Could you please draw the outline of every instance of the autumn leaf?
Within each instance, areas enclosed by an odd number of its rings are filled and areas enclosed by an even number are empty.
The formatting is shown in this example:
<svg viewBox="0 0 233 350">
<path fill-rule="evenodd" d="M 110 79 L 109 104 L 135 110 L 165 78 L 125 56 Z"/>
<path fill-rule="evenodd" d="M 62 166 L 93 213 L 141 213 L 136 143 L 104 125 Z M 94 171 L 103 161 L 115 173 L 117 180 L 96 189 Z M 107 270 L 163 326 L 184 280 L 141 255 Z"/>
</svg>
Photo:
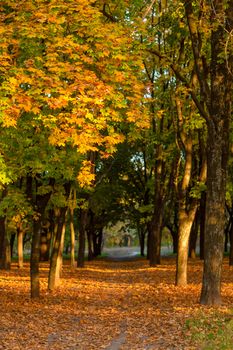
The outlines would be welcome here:
<svg viewBox="0 0 233 350">
<path fill-rule="evenodd" d="M 225 307 L 219 308 L 203 308 L 198 302 L 201 280 L 202 262 L 198 260 L 189 263 L 190 283 L 187 287 L 175 287 L 173 283 L 175 272 L 175 262 L 174 258 L 162 259 L 162 264 L 154 268 L 149 268 L 146 260 L 119 261 L 103 260 L 92 262 L 87 262 L 86 268 L 71 271 L 66 262 L 63 268 L 62 280 L 58 290 L 52 293 L 47 292 L 48 263 L 41 263 L 41 273 L 42 295 L 40 299 L 32 302 L 29 298 L 29 267 L 28 262 L 24 268 L 19 270 L 16 264 L 12 264 L 12 270 L 7 272 L 0 269 L 1 308 L 1 325 L 0 342 L 2 346 L 8 349 L 23 347 L 30 349 L 61 348 L 71 347 L 97 350 L 105 349 L 118 343 L 123 350 L 134 349 L 142 350 L 149 347 L 153 349 L 177 349 L 193 350 L 200 349 L 202 345 L 191 337 L 192 332 L 197 326 L 200 333 L 205 332 L 208 325 L 217 331 L 219 322 L 232 319 L 231 303 L 232 297 L 232 284 L 231 269 L 225 260 L 224 264 L 223 291 Z"/>
</svg>

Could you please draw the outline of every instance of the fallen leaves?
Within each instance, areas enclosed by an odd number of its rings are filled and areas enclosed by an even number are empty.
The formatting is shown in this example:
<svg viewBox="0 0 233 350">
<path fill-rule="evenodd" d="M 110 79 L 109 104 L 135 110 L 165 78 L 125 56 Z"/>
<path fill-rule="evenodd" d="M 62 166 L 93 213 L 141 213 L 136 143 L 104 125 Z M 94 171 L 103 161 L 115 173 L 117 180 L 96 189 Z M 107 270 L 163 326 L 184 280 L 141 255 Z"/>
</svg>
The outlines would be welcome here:
<svg viewBox="0 0 233 350">
<path fill-rule="evenodd" d="M 191 283 L 185 287 L 174 287 L 175 267 L 174 259 L 163 260 L 161 265 L 155 268 L 149 268 L 147 261 L 141 259 L 136 261 L 114 262 L 101 260 L 87 263 L 86 268 L 70 271 L 69 266 L 65 264 L 60 286 L 55 292 L 51 293 L 46 290 L 48 271 L 47 263 L 42 263 L 41 276 L 42 297 L 38 300 L 32 302 L 29 297 L 29 265 L 20 271 L 14 263 L 11 272 L 0 271 L 0 296 L 1 300 L 0 317 L 1 322 L 0 333 L 0 349 L 41 349 L 64 350 L 68 349 L 83 350 L 111 350 L 118 349 L 125 350 L 162 349 L 175 349 L 190 350 L 198 349 L 198 345 L 189 337 L 190 330 L 184 327 L 186 320 L 191 318 L 203 311 L 212 320 L 215 309 L 207 307 L 200 306 L 198 302 L 200 293 L 202 264 L 199 260 L 189 263 L 189 278 Z M 223 297 L 224 305 L 220 310 L 223 314 L 229 312 L 228 308 L 232 303 L 233 299 L 232 270 L 225 261 L 224 270 Z"/>
</svg>

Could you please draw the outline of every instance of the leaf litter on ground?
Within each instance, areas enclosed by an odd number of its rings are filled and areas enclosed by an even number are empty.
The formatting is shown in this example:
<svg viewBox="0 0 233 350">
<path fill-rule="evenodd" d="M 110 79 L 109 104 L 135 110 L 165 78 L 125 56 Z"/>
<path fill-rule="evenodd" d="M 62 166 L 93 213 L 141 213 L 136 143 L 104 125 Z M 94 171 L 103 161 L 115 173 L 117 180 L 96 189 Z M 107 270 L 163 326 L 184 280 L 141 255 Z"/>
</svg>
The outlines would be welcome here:
<svg viewBox="0 0 233 350">
<path fill-rule="evenodd" d="M 224 260 L 223 285 L 223 305 L 217 309 L 198 305 L 201 286 L 202 262 L 197 259 L 189 261 L 189 284 L 185 287 L 178 287 L 174 285 L 175 273 L 175 262 L 174 258 L 162 259 L 162 264 L 150 269 L 146 260 L 140 259 L 123 262 L 99 260 L 86 263 L 86 268 L 71 270 L 67 261 L 64 265 L 61 282 L 58 288 L 52 293 L 47 291 L 47 282 L 49 265 L 41 262 L 41 298 L 31 301 L 29 291 L 30 287 L 29 270 L 28 264 L 21 270 L 14 263 L 10 271 L 0 271 L 0 349 L 15 350 L 49 350 L 150 350 L 191 350 L 202 349 L 203 338 L 192 336 L 196 332 L 202 332 L 200 320 L 200 313 L 210 323 L 216 322 L 216 311 L 220 318 L 231 319 L 232 315 L 231 307 L 233 300 L 233 286 L 232 269 Z"/>
</svg>

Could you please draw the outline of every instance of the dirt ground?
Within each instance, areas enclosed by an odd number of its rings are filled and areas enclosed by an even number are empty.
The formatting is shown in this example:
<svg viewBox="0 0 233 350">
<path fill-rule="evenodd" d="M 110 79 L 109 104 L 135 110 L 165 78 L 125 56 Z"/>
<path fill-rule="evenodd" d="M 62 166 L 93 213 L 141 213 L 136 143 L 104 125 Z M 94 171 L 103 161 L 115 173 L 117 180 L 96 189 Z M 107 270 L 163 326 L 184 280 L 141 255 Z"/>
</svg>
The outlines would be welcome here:
<svg viewBox="0 0 233 350">
<path fill-rule="evenodd" d="M 87 263 L 85 268 L 71 271 L 67 261 L 64 266 L 60 286 L 54 293 L 47 292 L 48 263 L 41 263 L 41 298 L 35 301 L 30 301 L 29 290 L 30 285 L 28 264 L 20 271 L 14 263 L 10 272 L 0 271 L 0 349 L 19 350 L 49 349 L 54 350 L 152 350 L 190 350 L 199 349 L 198 344 L 194 344 L 189 336 L 189 332 L 185 326 L 187 320 L 195 316 L 200 310 L 207 314 L 212 314 L 215 310 L 198 304 L 201 282 L 202 263 L 198 260 L 189 261 L 189 283 L 187 287 L 174 287 L 175 269 L 175 260 L 172 258 L 162 259 L 162 264 L 154 268 L 148 267 L 148 262 L 143 259 L 134 259 L 130 261 L 123 261 L 99 260 Z M 225 314 L 233 303 L 233 283 L 232 270 L 225 261 L 224 267 L 223 290 L 223 305 L 219 310 Z"/>
</svg>

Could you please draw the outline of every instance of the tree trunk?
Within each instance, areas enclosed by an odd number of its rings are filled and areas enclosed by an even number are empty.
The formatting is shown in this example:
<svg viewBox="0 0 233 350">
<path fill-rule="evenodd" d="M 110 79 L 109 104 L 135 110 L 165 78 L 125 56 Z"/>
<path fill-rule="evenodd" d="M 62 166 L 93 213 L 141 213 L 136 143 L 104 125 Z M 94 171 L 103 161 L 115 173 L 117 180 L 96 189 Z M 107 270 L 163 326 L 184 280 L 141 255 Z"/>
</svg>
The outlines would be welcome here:
<svg viewBox="0 0 233 350">
<path fill-rule="evenodd" d="M 171 231 L 171 233 L 173 241 L 173 254 L 177 254 L 178 250 L 178 232 Z"/>
<path fill-rule="evenodd" d="M 187 283 L 187 266 L 188 260 L 189 242 L 191 229 L 193 224 L 197 208 L 197 204 L 195 204 L 191 210 L 187 213 L 184 209 L 181 210 L 179 214 L 179 220 L 178 243 L 178 252 L 177 256 L 176 275 L 176 285 L 179 286 L 185 286 Z"/>
<path fill-rule="evenodd" d="M 193 145 L 192 134 L 187 131 L 184 126 L 183 105 L 181 100 L 178 95 L 175 98 L 178 120 L 179 130 L 178 139 L 180 143 L 180 146 L 183 151 L 185 155 L 184 171 L 182 175 L 178 192 L 179 203 L 178 216 L 178 249 L 176 265 L 176 285 L 181 286 L 185 286 L 187 283 L 187 270 L 189 247 L 189 243 L 191 230 L 195 217 L 198 205 L 196 200 L 194 198 L 190 198 L 189 190 L 190 182 L 192 176 L 193 162 Z"/>
<path fill-rule="evenodd" d="M 158 205 L 156 213 L 154 213 L 154 216 L 152 220 L 150 232 L 149 251 L 149 262 L 151 267 L 155 266 L 161 262 L 161 253 L 160 255 L 161 249 L 161 241 L 162 221 L 162 207 Z"/>
<path fill-rule="evenodd" d="M 10 244 L 11 258 L 13 257 L 13 251 L 14 245 L 16 234 L 17 233 L 12 233 L 10 239 Z"/>
<path fill-rule="evenodd" d="M 99 230 L 97 237 L 97 256 L 102 254 L 103 244 L 104 244 L 103 239 L 103 228 L 102 226 Z"/>
<path fill-rule="evenodd" d="M 88 261 L 90 261 L 94 259 L 94 250 L 93 243 L 95 235 L 96 228 L 95 225 L 95 219 L 93 211 L 89 209 L 88 214 L 88 224 L 86 230 L 88 245 Z"/>
<path fill-rule="evenodd" d="M 147 260 L 150 260 L 150 246 L 151 248 L 150 242 L 151 232 L 151 228 L 149 224 L 147 224 L 147 232 L 148 230 L 147 239 L 147 257 L 146 255 Z"/>
<path fill-rule="evenodd" d="M 35 201 L 37 211 L 39 215 L 39 218 L 34 219 L 33 226 L 32 244 L 31 251 L 30 267 L 31 287 L 31 298 L 36 298 L 40 296 L 39 270 L 40 252 L 40 243 L 41 231 L 42 223 L 44 219 L 44 215 L 46 207 L 51 195 L 52 191 L 42 195 L 37 195 L 36 198 L 36 203 Z M 54 184 L 54 179 L 50 179 L 50 185 L 53 186 Z M 41 185 L 36 184 L 39 186 Z"/>
<path fill-rule="evenodd" d="M 70 239 L 71 243 L 70 258 L 70 262 L 71 268 L 75 268 L 75 237 L 74 220 L 74 209 L 70 209 Z"/>
<path fill-rule="evenodd" d="M 66 225 L 66 214 L 65 216 L 65 220 L 63 224 L 62 229 L 61 242 L 59 252 L 58 260 L 57 277 L 58 283 L 62 272 L 63 263 L 63 259 L 64 245 L 65 241 Z"/>
<path fill-rule="evenodd" d="M 151 230 L 150 249 L 149 262 L 151 267 L 153 267 L 161 263 L 161 257 L 160 253 L 161 245 L 161 227 L 155 227 Z"/>
<path fill-rule="evenodd" d="M 93 243 L 93 235 L 94 237 L 93 231 L 93 227 L 90 227 L 90 225 L 86 231 L 88 244 L 88 261 L 89 261 L 93 260 L 94 256 L 92 245 Z"/>
<path fill-rule="evenodd" d="M 193 259 L 197 258 L 196 257 L 196 246 L 198 233 L 199 223 L 199 210 L 197 210 L 193 224 L 191 230 L 189 245 L 189 257 Z"/>
<path fill-rule="evenodd" d="M 97 232 L 94 233 L 93 238 L 93 246 L 94 256 L 96 257 L 100 255 L 101 255 L 102 251 L 103 241 L 103 228 L 101 228 L 103 227 L 99 228 Z"/>
<path fill-rule="evenodd" d="M 138 221 L 137 224 L 137 231 L 139 240 L 140 248 L 140 254 L 143 258 L 145 255 L 145 228 L 141 226 L 140 225 Z"/>
<path fill-rule="evenodd" d="M 33 233 L 32 240 L 31 253 L 30 266 L 31 286 L 31 298 L 36 298 L 40 296 L 40 290 L 39 275 L 39 271 L 40 251 L 40 236 L 41 222 L 39 219 L 38 221 L 34 221 L 33 226 Z"/>
<path fill-rule="evenodd" d="M 214 24 L 211 36 L 211 64 L 210 68 L 211 74 L 211 97 L 209 109 L 211 119 L 208 124 L 208 145 L 207 152 L 208 167 L 206 211 L 205 236 L 205 252 L 203 280 L 200 303 L 210 305 L 217 305 L 221 303 L 221 279 L 224 242 L 225 210 L 225 201 L 227 172 L 227 164 L 229 149 L 229 138 L 230 130 L 229 125 L 232 114 L 232 98 L 233 76 L 232 72 L 233 66 L 233 56 L 232 51 L 224 54 L 224 51 L 231 48 L 226 47 L 226 33 L 232 33 L 233 27 L 233 0 L 229 0 L 227 4 L 222 0 L 213 2 L 212 19 Z M 225 18 L 224 24 L 219 22 L 219 18 Z"/>
<path fill-rule="evenodd" d="M 68 209 L 68 207 L 63 207 L 59 209 L 61 210 L 57 210 L 57 229 L 56 234 L 54 237 L 53 247 L 50 262 L 50 267 L 48 281 L 48 289 L 52 291 L 53 290 L 57 287 L 59 283 L 62 266 L 62 257 L 64 246 L 64 242 L 66 223 L 66 216 Z M 69 197 L 70 193 L 70 187 L 71 187 L 69 183 L 68 183 L 64 185 L 65 189 L 65 191 L 66 201 Z"/>
<path fill-rule="evenodd" d="M 22 227 L 22 223 L 19 223 L 17 227 L 17 243 L 18 261 L 18 268 L 23 268 L 24 261 L 23 252 L 23 243 L 24 231 Z"/>
<path fill-rule="evenodd" d="M 49 261 L 50 255 L 51 236 L 50 225 L 49 221 L 46 220 L 42 225 L 41 235 L 40 246 L 40 261 Z"/>
<path fill-rule="evenodd" d="M 52 253 L 52 251 L 53 251 L 56 238 L 58 227 L 58 223 L 60 214 L 60 210 L 58 208 L 54 208 L 53 212 L 54 214 L 54 222 L 52 234 L 51 245 L 51 252 L 50 257 Z"/>
<path fill-rule="evenodd" d="M 1 216 L 0 219 L 0 269 L 6 270 L 10 270 L 11 266 L 11 256 L 10 243 L 7 236 L 6 227 L 6 218 L 5 216 Z M 1 200 L 2 199 L 7 195 L 7 191 L 5 188 L 2 192 Z"/>
<path fill-rule="evenodd" d="M 231 224 L 229 234 L 230 242 L 230 246 L 229 261 L 229 265 L 232 266 L 233 266 L 233 221 L 231 217 Z"/>
<path fill-rule="evenodd" d="M 8 240 L 5 224 L 6 219 L 4 217 L 0 217 L 0 237 L 1 241 L 0 248 L 1 248 L 0 255 L 0 269 L 6 270 L 10 270 L 11 266 L 11 252 L 9 238 Z"/>
<path fill-rule="evenodd" d="M 85 239 L 86 229 L 88 214 L 88 209 L 81 209 L 80 227 L 79 230 L 79 245 L 78 252 L 77 267 L 81 267 L 80 268 L 84 267 L 85 255 Z"/>
<path fill-rule="evenodd" d="M 173 254 L 177 254 L 178 248 L 178 229 L 171 227 L 173 226 L 167 225 L 166 226 L 168 229 L 172 237 L 173 245 Z"/>
<path fill-rule="evenodd" d="M 230 210 L 229 212 L 228 210 L 229 216 L 226 226 L 225 224 L 225 235 L 224 248 L 224 252 L 226 253 L 228 252 L 228 248 L 230 236 L 230 231 L 232 223 L 232 210 Z"/>
<path fill-rule="evenodd" d="M 201 196 L 200 205 L 200 210 L 199 208 L 200 214 L 200 249 L 200 259 L 204 260 L 204 247 L 205 225 L 205 216 L 206 198 L 206 194 L 204 191 Z"/>
<path fill-rule="evenodd" d="M 220 127 L 219 133 L 212 133 L 215 135 L 209 135 L 208 150 L 208 169 L 207 188 L 206 209 L 206 213 L 204 250 L 205 252 L 202 290 L 201 295 L 201 304 L 208 304 L 212 305 L 221 303 L 221 294 L 220 294 L 223 253 L 224 249 L 225 204 L 226 172 L 226 164 L 224 166 L 222 146 L 224 135 Z"/>
<path fill-rule="evenodd" d="M 52 291 L 53 290 L 58 286 L 60 278 L 60 274 L 62 265 L 62 256 L 64 244 L 65 222 L 66 215 L 67 211 L 67 207 L 62 207 L 64 208 L 60 208 L 60 213 L 58 219 L 58 223 L 56 235 L 54 238 L 54 241 L 53 248 L 50 261 L 50 265 L 48 283 L 48 289 Z"/>
<path fill-rule="evenodd" d="M 228 249 L 229 237 L 229 227 L 225 230 L 225 234 L 224 247 L 224 252 L 227 253 L 228 253 Z"/>
<path fill-rule="evenodd" d="M 143 258 L 145 255 L 145 232 L 143 228 L 138 229 L 140 230 L 139 238 L 140 246 L 140 254 Z"/>
</svg>

